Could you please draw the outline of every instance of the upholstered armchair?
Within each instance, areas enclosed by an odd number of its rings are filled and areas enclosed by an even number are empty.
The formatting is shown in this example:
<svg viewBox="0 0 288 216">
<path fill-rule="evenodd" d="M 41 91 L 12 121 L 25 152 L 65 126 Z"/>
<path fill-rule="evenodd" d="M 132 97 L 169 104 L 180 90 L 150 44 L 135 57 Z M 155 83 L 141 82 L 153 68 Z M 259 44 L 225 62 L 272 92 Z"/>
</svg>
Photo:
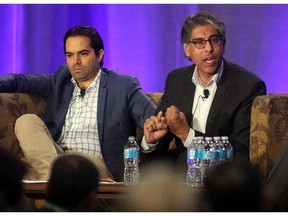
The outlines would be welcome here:
<svg viewBox="0 0 288 216">
<path fill-rule="evenodd" d="M 288 141 L 288 95 L 284 94 L 267 94 L 269 95 L 257 96 L 253 102 L 251 114 L 250 146 L 250 161 L 255 164 L 258 164 L 264 177 L 267 178 L 271 169 L 274 164 L 278 154 L 281 149 L 282 145 Z"/>
<path fill-rule="evenodd" d="M 5 149 L 17 156 L 19 158 L 24 157 L 23 153 L 19 145 L 19 143 L 15 135 L 14 130 L 15 123 L 17 118 L 24 114 L 29 113 L 37 114 L 40 118 L 43 115 L 46 104 L 46 99 L 38 96 L 24 93 L 0 93 L 0 127 L 0 148 Z M 155 92 L 147 93 L 147 95 L 152 98 L 154 102 L 158 105 L 160 102 L 162 95 L 162 93 Z M 138 138 L 141 134 L 141 130 L 138 129 L 137 132 Z"/>
<path fill-rule="evenodd" d="M 252 163 L 259 165 L 262 173 L 266 179 L 284 142 L 288 142 L 288 95 L 282 94 L 269 94 L 271 95 L 260 96 L 256 97 L 253 103 L 251 114 L 250 148 L 250 159 Z M 0 147 L 9 151 L 14 154 L 20 159 L 24 156 L 14 132 L 14 127 L 16 119 L 23 114 L 28 113 L 33 113 L 41 117 L 46 106 L 46 99 L 38 96 L 21 93 L 0 93 L 0 123 Z M 160 104 L 162 93 L 152 92 L 146 94 L 153 99 L 156 104 Z M 138 136 L 143 132 L 138 129 L 137 134 Z M 174 142 L 171 142 L 170 148 L 173 148 Z"/>
</svg>

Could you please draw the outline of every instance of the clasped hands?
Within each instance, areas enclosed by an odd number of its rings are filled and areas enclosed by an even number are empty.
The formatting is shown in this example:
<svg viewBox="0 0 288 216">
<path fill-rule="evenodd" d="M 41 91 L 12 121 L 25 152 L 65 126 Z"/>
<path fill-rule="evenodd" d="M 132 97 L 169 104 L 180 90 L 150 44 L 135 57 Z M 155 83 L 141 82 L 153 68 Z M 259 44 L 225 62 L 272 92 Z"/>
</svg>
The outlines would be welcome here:
<svg viewBox="0 0 288 216">
<path fill-rule="evenodd" d="M 145 121 L 144 126 L 144 134 L 146 142 L 151 144 L 156 143 L 164 136 L 169 132 L 169 131 L 175 135 L 183 141 L 185 141 L 189 133 L 190 128 L 183 112 L 180 112 L 178 108 L 176 106 L 172 105 L 173 106 L 168 107 L 164 115 L 162 111 L 161 111 L 156 115 L 158 116 L 152 116 Z"/>
</svg>

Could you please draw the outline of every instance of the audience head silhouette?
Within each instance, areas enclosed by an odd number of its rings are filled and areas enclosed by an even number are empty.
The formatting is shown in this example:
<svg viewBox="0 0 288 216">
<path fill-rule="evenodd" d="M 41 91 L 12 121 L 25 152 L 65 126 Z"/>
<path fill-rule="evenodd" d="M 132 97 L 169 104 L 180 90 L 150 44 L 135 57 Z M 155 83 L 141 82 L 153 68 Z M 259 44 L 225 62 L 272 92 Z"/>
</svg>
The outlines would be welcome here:
<svg viewBox="0 0 288 216">
<path fill-rule="evenodd" d="M 94 211 L 94 208 L 96 199 L 96 195 L 99 183 L 99 174 L 97 169 L 95 165 L 88 159 L 79 155 L 70 154 L 66 155 L 60 156 L 54 161 L 52 168 L 51 175 L 47 191 L 47 204 L 45 205 L 43 210 L 52 211 Z"/>
<path fill-rule="evenodd" d="M 14 156 L 2 149 L 0 149 L 0 211 L 25 211 L 25 202 L 22 185 L 22 181 L 23 177 L 27 170 L 26 164 Z"/>
<path fill-rule="evenodd" d="M 233 212 L 244 211 L 249 212 L 262 211 L 265 197 L 264 195 L 263 184 L 261 177 L 260 171 L 257 166 L 255 166 L 248 162 L 240 161 L 240 160 L 233 161 L 224 163 L 217 166 L 208 173 L 206 180 L 204 184 L 206 189 L 207 196 L 207 200 L 211 202 L 211 211 Z"/>
<path fill-rule="evenodd" d="M 178 212 L 195 211 L 196 207 L 196 200 L 193 195 L 194 195 L 178 176 L 169 168 L 169 164 L 158 163 L 144 167 L 141 173 L 141 183 L 130 188 L 128 188 L 128 193 L 126 198 L 123 202 L 123 211 L 142 212 Z"/>
</svg>

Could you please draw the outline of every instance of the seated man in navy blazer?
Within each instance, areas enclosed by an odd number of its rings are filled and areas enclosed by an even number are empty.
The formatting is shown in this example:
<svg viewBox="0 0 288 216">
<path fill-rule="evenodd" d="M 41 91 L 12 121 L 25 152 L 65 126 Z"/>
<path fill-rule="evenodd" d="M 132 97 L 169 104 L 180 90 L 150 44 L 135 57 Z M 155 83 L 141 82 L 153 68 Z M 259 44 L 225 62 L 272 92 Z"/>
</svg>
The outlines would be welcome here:
<svg viewBox="0 0 288 216">
<path fill-rule="evenodd" d="M 26 159 L 32 167 L 26 179 L 47 180 L 50 174 L 51 164 L 58 154 L 71 153 L 83 154 L 95 162 L 100 172 L 100 178 L 111 178 L 117 181 L 122 180 L 122 174 L 119 165 L 123 156 L 123 148 L 129 136 L 136 134 L 136 127 L 142 128 L 146 119 L 154 113 L 156 106 L 154 102 L 144 94 L 136 78 L 125 75 L 121 75 L 113 71 L 103 68 L 104 46 L 101 38 L 95 28 L 84 26 L 78 26 L 67 31 L 64 37 L 64 43 L 67 65 L 62 65 L 55 74 L 13 74 L 0 77 L 0 92 L 21 92 L 40 95 L 49 98 L 43 119 L 31 114 L 26 114 L 17 119 L 15 127 L 15 132 Z"/>
<path fill-rule="evenodd" d="M 166 81 L 164 94 L 162 98 L 161 103 L 153 116 L 146 121 L 144 127 L 145 138 L 142 142 L 147 152 L 152 151 L 149 155 L 156 154 L 159 159 L 159 154 L 169 159 L 176 161 L 181 165 L 180 168 L 186 169 L 186 149 L 192 142 L 194 136 L 229 136 L 229 139 L 232 144 L 235 158 L 242 158 L 249 159 L 249 147 L 250 119 L 252 102 L 256 96 L 266 94 L 266 86 L 264 82 L 254 74 L 239 66 L 229 62 L 223 58 L 225 50 L 226 36 L 225 24 L 211 13 L 201 12 L 195 15 L 187 17 L 182 28 L 181 39 L 185 53 L 188 59 L 193 61 L 193 65 L 177 69 L 168 74 Z M 172 138 L 176 138 L 176 148 L 169 150 L 169 143 Z"/>
</svg>

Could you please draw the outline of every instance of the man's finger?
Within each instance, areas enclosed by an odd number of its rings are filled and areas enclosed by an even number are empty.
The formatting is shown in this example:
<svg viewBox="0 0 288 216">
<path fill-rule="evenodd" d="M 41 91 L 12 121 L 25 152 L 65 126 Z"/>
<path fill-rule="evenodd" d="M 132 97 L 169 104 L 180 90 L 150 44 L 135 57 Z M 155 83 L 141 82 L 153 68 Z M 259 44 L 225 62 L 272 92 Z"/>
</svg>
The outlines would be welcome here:
<svg viewBox="0 0 288 216">
<path fill-rule="evenodd" d="M 160 119 L 163 113 L 162 111 L 159 111 L 157 115 L 157 119 L 158 117 Z"/>
</svg>

